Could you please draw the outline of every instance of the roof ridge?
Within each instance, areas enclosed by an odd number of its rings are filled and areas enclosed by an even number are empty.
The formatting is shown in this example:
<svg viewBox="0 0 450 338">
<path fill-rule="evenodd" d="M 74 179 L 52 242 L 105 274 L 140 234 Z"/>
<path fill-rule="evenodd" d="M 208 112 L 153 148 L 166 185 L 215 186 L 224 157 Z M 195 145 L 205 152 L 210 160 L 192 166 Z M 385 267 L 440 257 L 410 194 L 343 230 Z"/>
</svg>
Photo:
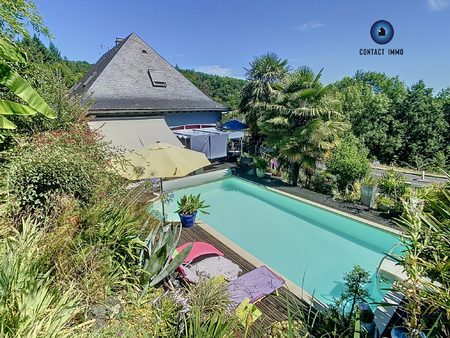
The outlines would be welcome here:
<svg viewBox="0 0 450 338">
<path fill-rule="evenodd" d="M 224 107 L 224 108 L 228 108 L 226 106 L 222 104 L 217 102 L 212 98 L 208 95 L 202 91 L 197 87 L 187 78 L 175 67 L 167 60 L 160 54 L 154 49 L 143 39 L 136 33 L 134 32 L 133 31 L 130 35 L 130 36 L 134 34 L 135 36 L 141 40 L 158 56 L 169 65 L 172 70 L 178 73 L 184 78 L 192 84 L 197 90 L 216 103 Z"/>
<path fill-rule="evenodd" d="M 70 90 L 73 95 L 85 95 L 86 100 L 92 95 L 95 101 L 89 111 L 120 111 L 125 110 L 136 111 L 228 111 L 226 107 L 208 96 L 197 87 L 174 66 L 169 62 L 136 33 L 132 32 L 125 38 L 104 54 L 84 77 Z M 148 70 L 161 70 L 170 84 L 162 88 L 152 85 L 152 77 Z"/>
<path fill-rule="evenodd" d="M 69 93 L 76 93 L 80 86 L 89 79 L 89 83 L 81 88 L 88 90 L 97 78 L 103 71 L 107 67 L 110 62 L 132 35 L 136 33 L 132 32 L 117 44 L 102 55 L 91 68 L 75 85 L 70 88 Z M 105 64 L 101 63 L 104 58 Z"/>
</svg>

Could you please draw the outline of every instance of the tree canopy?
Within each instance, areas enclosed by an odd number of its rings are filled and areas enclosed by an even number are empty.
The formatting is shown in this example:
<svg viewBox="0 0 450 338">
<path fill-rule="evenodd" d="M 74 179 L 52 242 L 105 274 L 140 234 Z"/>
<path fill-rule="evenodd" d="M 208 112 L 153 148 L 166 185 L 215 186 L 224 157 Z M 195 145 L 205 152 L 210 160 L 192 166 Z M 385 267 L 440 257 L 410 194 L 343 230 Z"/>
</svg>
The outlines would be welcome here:
<svg viewBox="0 0 450 338">
<path fill-rule="evenodd" d="M 245 80 L 229 77 L 207 74 L 191 70 L 181 69 L 176 67 L 182 74 L 198 88 L 207 95 L 216 101 L 236 111 L 238 104 L 241 90 L 246 82 Z"/>
</svg>

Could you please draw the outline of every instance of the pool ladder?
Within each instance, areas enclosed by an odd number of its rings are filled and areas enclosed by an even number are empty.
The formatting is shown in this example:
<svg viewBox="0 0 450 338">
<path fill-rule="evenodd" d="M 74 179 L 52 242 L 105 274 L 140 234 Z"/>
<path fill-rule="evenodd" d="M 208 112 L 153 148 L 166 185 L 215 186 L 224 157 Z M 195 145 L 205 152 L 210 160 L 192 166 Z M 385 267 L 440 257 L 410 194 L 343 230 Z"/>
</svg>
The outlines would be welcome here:
<svg viewBox="0 0 450 338">
<path fill-rule="evenodd" d="M 381 259 L 379 264 L 378 265 L 376 272 L 376 278 L 378 282 L 379 275 L 381 266 L 385 259 L 389 257 L 392 253 L 395 248 L 401 244 L 399 243 L 395 243 L 391 248 L 388 253 L 389 254 L 384 255 L 382 259 Z"/>
</svg>

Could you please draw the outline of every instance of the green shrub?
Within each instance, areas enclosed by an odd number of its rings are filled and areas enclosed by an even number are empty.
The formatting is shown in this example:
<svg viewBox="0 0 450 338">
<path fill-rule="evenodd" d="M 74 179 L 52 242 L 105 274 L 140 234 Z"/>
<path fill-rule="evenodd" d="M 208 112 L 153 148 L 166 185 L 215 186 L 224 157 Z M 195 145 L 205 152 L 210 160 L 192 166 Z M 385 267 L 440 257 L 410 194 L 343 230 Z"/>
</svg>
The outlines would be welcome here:
<svg viewBox="0 0 450 338">
<path fill-rule="evenodd" d="M 392 198 L 388 196 L 382 194 L 378 194 L 375 200 L 376 206 L 376 208 L 379 210 L 385 212 L 389 211 L 390 209 L 394 209 L 396 204 L 396 201 Z"/>
<path fill-rule="evenodd" d="M 44 230 L 38 228 L 38 224 L 27 219 L 21 224 L 22 231 L 13 230 L 13 235 L 3 240 L 0 244 L 3 248 L 0 270 L 0 332 L 2 337 L 68 337 L 71 331 L 69 326 L 81 310 L 80 303 L 80 298 L 71 280 L 62 288 L 52 284 L 53 280 L 43 258 L 40 246 Z"/>
<path fill-rule="evenodd" d="M 203 280 L 200 283 L 189 288 L 187 296 L 187 304 L 189 309 L 184 315 L 184 329 L 181 336 L 188 337 L 228 337 L 237 336 L 237 332 L 244 327 L 240 323 L 238 318 L 234 313 L 228 310 L 230 304 L 226 281 L 222 278 L 216 278 L 208 280 Z"/>
<path fill-rule="evenodd" d="M 229 294 L 225 280 L 220 278 L 214 278 L 212 279 L 206 279 L 197 284 L 190 286 L 187 297 L 188 303 L 190 307 L 200 308 L 203 315 L 207 316 L 215 312 L 224 311 L 230 305 Z"/>
<path fill-rule="evenodd" d="M 351 272 L 344 274 L 345 285 L 340 297 L 333 302 L 326 310 L 321 319 L 320 323 L 317 327 L 318 332 L 317 336 L 322 336 L 332 333 L 332 337 L 348 337 L 353 335 L 355 318 L 357 313 L 357 305 L 361 302 L 368 302 L 370 299 L 369 291 L 364 287 L 370 280 L 369 273 L 356 264 Z"/>
<path fill-rule="evenodd" d="M 176 337 L 178 329 L 178 320 L 180 307 L 169 294 L 164 294 L 161 289 L 153 289 L 142 298 L 138 297 L 133 291 L 128 292 L 121 300 L 119 310 L 115 309 L 114 311 L 119 312 L 110 318 L 106 318 L 106 323 L 100 328 L 90 328 L 77 332 L 77 336 L 101 338 L 112 337 Z"/>
<path fill-rule="evenodd" d="M 360 181 L 356 181 L 351 184 L 347 185 L 343 191 L 335 190 L 333 196 L 334 199 L 340 200 L 353 203 L 357 203 L 360 202 L 361 198 L 361 190 L 362 186 Z"/>
<path fill-rule="evenodd" d="M 356 138 L 351 135 L 342 140 L 342 141 L 333 151 L 331 158 L 326 162 L 327 170 L 336 176 L 339 189 L 344 190 L 346 186 L 364 178 L 365 177 L 370 174 L 370 165 L 367 156 L 368 152 Z"/>
<path fill-rule="evenodd" d="M 264 158 L 260 157 L 255 157 L 253 160 L 253 167 L 256 169 L 260 169 L 264 170 L 266 169 L 268 165 L 268 161 Z"/>
<path fill-rule="evenodd" d="M 397 200 L 404 195 L 407 190 L 408 184 L 407 186 L 406 179 L 402 174 L 391 169 L 384 172 L 382 176 L 378 179 L 378 187 L 380 192 Z"/>
<path fill-rule="evenodd" d="M 317 192 L 329 195 L 332 195 L 335 190 L 337 189 L 337 185 L 336 176 L 335 176 L 328 172 L 324 171 L 316 171 L 316 173 L 312 176 L 310 184 L 312 189 Z"/>
<path fill-rule="evenodd" d="M 83 231 L 81 233 L 81 238 L 84 242 L 110 249 L 114 261 L 126 275 L 132 275 L 136 273 L 136 268 L 139 264 L 139 257 L 145 245 L 144 240 L 154 226 L 150 215 L 147 214 L 146 208 L 134 204 L 128 205 L 124 205 L 115 200 L 110 200 L 106 201 L 99 201 L 86 209 L 82 222 Z"/>
<path fill-rule="evenodd" d="M 84 126 L 79 129 L 66 132 L 45 133 L 36 135 L 22 146 L 18 146 L 9 151 L 6 156 L 7 163 L 2 174 L 6 176 L 6 190 L 11 211 L 16 214 L 25 212 L 37 215 L 51 214 L 54 207 L 54 203 L 61 194 L 70 195 L 85 203 L 93 197 L 97 189 L 103 185 L 108 179 L 105 162 L 109 153 L 101 146 L 96 143 L 95 136 Z"/>
<path fill-rule="evenodd" d="M 234 316 L 223 311 L 221 312 L 216 312 L 205 318 L 200 308 L 193 308 L 185 319 L 184 322 L 184 330 L 181 337 L 192 338 L 203 338 L 205 337 L 212 338 L 235 337 L 239 328 L 239 322 L 236 316 Z"/>
</svg>

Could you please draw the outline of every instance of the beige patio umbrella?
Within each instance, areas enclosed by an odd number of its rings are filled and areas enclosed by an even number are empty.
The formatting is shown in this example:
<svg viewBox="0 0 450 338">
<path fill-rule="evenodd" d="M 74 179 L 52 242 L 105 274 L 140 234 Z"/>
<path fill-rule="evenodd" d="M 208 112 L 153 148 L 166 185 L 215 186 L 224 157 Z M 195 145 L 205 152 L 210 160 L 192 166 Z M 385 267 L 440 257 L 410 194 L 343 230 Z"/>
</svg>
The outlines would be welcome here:
<svg viewBox="0 0 450 338">
<path fill-rule="evenodd" d="M 173 178 L 186 176 L 194 171 L 211 164 L 205 154 L 187 149 L 182 147 L 161 143 L 155 143 L 147 146 L 141 149 L 125 154 L 125 161 L 116 167 L 120 175 L 131 180 L 141 180 L 151 178 L 160 178 L 160 187 L 162 193 L 162 178 Z M 164 204 L 162 200 L 162 212 L 164 218 Z"/>
</svg>

